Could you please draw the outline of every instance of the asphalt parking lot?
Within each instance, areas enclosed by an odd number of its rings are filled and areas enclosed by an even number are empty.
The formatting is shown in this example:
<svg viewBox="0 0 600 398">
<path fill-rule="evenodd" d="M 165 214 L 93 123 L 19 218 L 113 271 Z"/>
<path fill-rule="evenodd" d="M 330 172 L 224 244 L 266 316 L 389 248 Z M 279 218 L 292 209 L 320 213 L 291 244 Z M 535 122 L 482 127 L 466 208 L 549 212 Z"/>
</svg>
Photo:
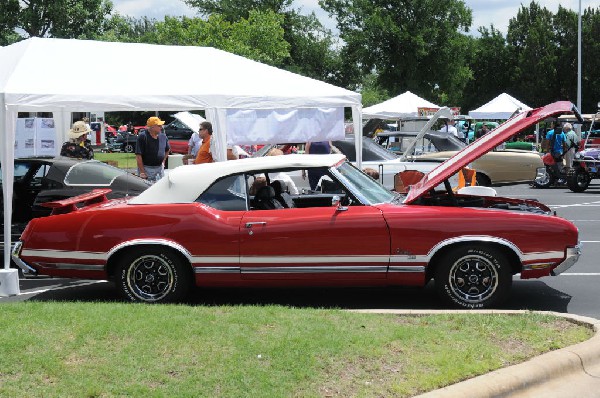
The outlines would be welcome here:
<svg viewBox="0 0 600 398">
<path fill-rule="evenodd" d="M 559 276 L 530 280 L 522 280 L 515 276 L 510 298 L 501 308 L 506 309 L 518 309 L 562 312 L 592 317 L 600 319 L 600 299 L 598 293 L 598 283 L 600 279 L 600 268 L 597 260 L 600 256 L 600 181 L 594 181 L 585 193 L 574 193 L 566 188 L 535 189 L 526 184 L 496 187 L 499 195 L 522 198 L 535 198 L 551 207 L 558 215 L 574 222 L 580 230 L 580 239 L 583 243 L 583 253 L 578 262 L 571 269 Z M 430 283 L 425 289 L 413 288 L 341 288 L 331 289 L 321 288 L 299 289 L 196 289 L 187 302 L 191 305 L 258 305 L 273 304 L 304 307 L 359 309 L 377 308 L 386 309 L 443 309 Z M 21 295 L 1 298 L 0 302 L 13 302 L 27 300 L 88 301 L 120 301 L 112 283 L 104 281 L 41 278 L 20 280 Z"/>
</svg>

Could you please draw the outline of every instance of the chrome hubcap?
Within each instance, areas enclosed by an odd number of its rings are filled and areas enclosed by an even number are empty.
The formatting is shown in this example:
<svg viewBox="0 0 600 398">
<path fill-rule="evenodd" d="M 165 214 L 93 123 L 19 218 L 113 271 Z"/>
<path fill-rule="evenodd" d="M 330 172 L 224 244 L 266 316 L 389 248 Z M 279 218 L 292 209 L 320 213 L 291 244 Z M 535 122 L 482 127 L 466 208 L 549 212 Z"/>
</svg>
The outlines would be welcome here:
<svg viewBox="0 0 600 398">
<path fill-rule="evenodd" d="M 165 297 L 172 289 L 175 280 L 172 267 L 161 257 L 153 255 L 146 255 L 135 260 L 128 269 L 126 281 L 130 291 L 139 299 L 145 301 L 156 301 Z"/>
<path fill-rule="evenodd" d="M 460 259 L 452 265 L 449 275 L 449 285 L 452 293 L 463 301 L 470 303 L 479 303 L 486 300 L 493 295 L 498 286 L 498 272 L 496 268 L 489 259 L 478 255 L 469 255 Z"/>
</svg>

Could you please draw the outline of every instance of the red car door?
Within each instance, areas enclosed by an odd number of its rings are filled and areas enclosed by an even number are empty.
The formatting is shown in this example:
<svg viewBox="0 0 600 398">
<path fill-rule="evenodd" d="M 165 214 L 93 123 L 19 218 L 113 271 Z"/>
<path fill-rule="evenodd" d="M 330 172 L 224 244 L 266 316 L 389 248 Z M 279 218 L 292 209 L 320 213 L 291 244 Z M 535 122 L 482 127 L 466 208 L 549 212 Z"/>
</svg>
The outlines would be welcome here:
<svg viewBox="0 0 600 398">
<path fill-rule="evenodd" d="M 344 210 L 339 210 L 335 207 L 294 208 L 273 210 L 253 210 L 245 213 L 240 226 L 240 264 L 243 279 L 313 279 L 317 282 L 325 282 L 331 279 L 361 280 L 386 278 L 390 252 L 390 243 L 389 230 L 380 210 L 369 206 L 351 206 Z"/>
</svg>

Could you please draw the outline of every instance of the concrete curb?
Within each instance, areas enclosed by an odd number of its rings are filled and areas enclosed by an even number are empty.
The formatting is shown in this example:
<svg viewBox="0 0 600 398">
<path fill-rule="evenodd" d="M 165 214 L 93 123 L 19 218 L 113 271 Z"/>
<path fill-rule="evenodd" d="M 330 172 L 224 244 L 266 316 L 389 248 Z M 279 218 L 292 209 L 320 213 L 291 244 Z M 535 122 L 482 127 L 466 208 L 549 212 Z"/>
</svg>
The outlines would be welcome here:
<svg viewBox="0 0 600 398">
<path fill-rule="evenodd" d="M 575 323 L 591 327 L 596 334 L 587 341 L 568 347 L 540 355 L 522 363 L 504 368 L 417 396 L 421 398 L 446 398 L 467 397 L 471 398 L 510 397 L 600 397 L 600 320 L 592 318 L 562 313 L 542 311 L 507 311 L 495 310 L 451 311 L 359 310 L 355 312 L 408 315 L 427 315 L 452 313 L 487 314 L 513 314 L 534 313 L 551 315 L 567 319 Z"/>
</svg>

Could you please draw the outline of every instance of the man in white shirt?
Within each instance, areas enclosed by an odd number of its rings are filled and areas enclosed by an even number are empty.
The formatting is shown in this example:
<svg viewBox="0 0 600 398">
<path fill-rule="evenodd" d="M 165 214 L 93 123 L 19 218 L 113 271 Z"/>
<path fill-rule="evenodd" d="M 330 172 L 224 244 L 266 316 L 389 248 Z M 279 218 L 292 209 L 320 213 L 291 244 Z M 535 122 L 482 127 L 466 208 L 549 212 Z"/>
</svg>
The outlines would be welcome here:
<svg viewBox="0 0 600 398">
<path fill-rule="evenodd" d="M 194 159 L 195 158 L 200 147 L 202 140 L 200 137 L 198 132 L 194 132 L 190 138 L 189 142 L 188 143 L 188 154 L 192 155 Z"/>
<path fill-rule="evenodd" d="M 438 131 L 442 132 L 446 132 L 449 133 L 458 138 L 461 139 L 459 135 L 458 131 L 454 125 L 455 125 L 455 121 L 453 119 L 449 119 L 445 125 Z M 462 138 L 464 139 L 464 134 Z"/>
</svg>

